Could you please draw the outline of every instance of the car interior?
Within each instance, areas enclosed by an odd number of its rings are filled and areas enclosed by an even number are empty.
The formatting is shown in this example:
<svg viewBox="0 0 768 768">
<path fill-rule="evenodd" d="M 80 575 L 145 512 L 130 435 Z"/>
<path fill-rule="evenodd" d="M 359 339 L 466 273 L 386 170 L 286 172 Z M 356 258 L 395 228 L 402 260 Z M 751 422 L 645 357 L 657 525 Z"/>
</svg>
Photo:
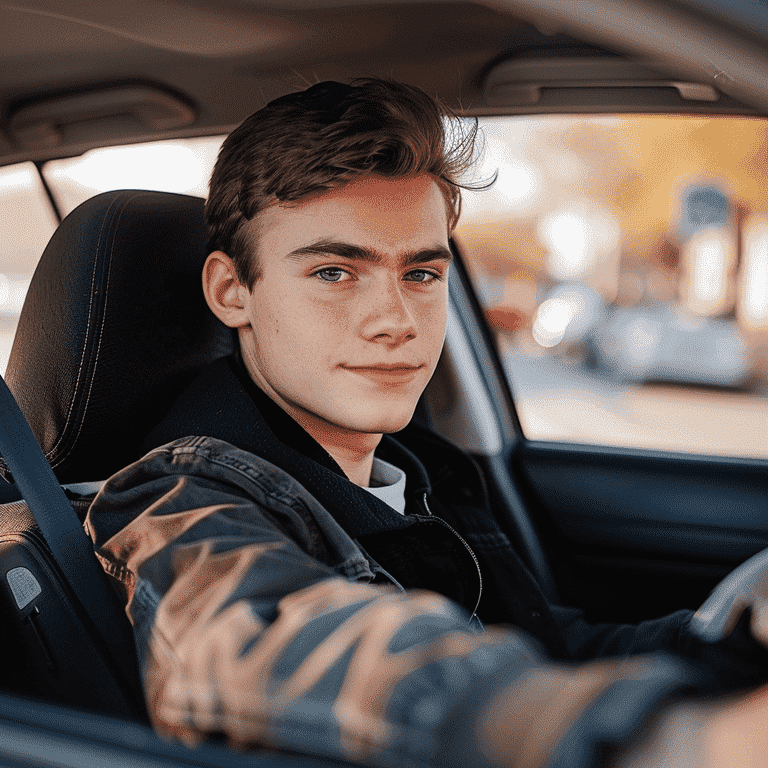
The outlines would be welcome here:
<svg viewBox="0 0 768 768">
<path fill-rule="evenodd" d="M 141 441 L 201 367 L 233 350 L 234 335 L 209 313 L 200 288 L 200 270 L 207 254 L 202 196 L 139 188 L 104 191 L 67 213 L 42 172 L 44 165 L 105 147 L 225 134 L 267 101 L 320 80 L 376 75 L 412 83 L 441 96 L 459 115 L 483 119 L 506 116 L 631 115 L 768 119 L 768 9 L 758 2 L 652 1 L 566 3 L 543 0 L 490 0 L 486 2 L 321 0 L 198 0 L 49 3 L 38 0 L 0 1 L 0 166 L 31 165 L 59 224 L 36 263 L 17 321 L 0 395 L 0 639 L 11 662 L 0 675 L 0 756 L 16 765 L 82 765 L 85 754 L 101 756 L 103 764 L 326 765 L 333 761 L 271 752 L 234 753 L 214 740 L 195 749 L 156 738 L 147 722 L 131 632 L 118 594 L 98 564 L 80 527 L 100 482 L 139 457 Z M 472 454 L 484 471 L 496 516 L 551 600 L 583 608 L 590 620 L 636 622 L 682 608 L 696 608 L 730 571 L 768 546 L 768 445 L 739 456 L 693 448 L 686 451 L 532 437 L 521 415 L 518 383 L 504 361 L 505 335 L 494 326 L 463 237 L 455 238 L 446 349 L 415 416 Z M 545 402 L 557 408 L 558 383 L 550 380 Z M 13 252 L 0 260 L 0 271 L 14 273 Z"/>
</svg>

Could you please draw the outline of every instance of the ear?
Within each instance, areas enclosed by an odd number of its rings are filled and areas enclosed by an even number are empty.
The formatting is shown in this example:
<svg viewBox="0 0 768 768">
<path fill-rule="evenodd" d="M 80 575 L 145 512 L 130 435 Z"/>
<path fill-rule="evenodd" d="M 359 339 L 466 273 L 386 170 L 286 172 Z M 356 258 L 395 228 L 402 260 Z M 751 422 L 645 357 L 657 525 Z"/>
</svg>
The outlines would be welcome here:
<svg viewBox="0 0 768 768">
<path fill-rule="evenodd" d="M 215 251 L 209 255 L 204 265 L 202 275 L 203 289 L 207 304 L 213 313 L 226 325 L 233 328 L 243 327 L 249 325 L 250 321 L 248 317 L 246 300 L 250 293 L 247 288 L 238 282 L 235 266 L 231 258 L 221 251 Z"/>
</svg>

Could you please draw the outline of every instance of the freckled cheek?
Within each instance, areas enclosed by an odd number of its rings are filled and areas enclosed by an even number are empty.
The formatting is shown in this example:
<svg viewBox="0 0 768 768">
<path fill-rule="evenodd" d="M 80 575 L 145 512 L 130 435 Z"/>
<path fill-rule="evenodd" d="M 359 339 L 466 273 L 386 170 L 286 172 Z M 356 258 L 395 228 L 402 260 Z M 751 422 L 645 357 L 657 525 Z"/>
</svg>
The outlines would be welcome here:
<svg viewBox="0 0 768 768">
<path fill-rule="evenodd" d="M 277 319 L 275 325 L 278 342 L 286 348 L 292 356 L 296 357 L 305 354 L 304 362 L 309 366 L 323 356 L 323 352 L 332 353 L 340 347 L 347 347 L 350 336 L 354 333 L 355 321 L 348 308 L 332 302 L 325 302 L 319 305 L 310 303 Z"/>
<path fill-rule="evenodd" d="M 433 339 L 443 339 L 446 331 L 446 306 L 444 301 L 435 301 L 433 302 L 428 302 L 420 306 L 414 314 L 421 333 L 426 337 Z"/>
<path fill-rule="evenodd" d="M 343 332 L 349 333 L 359 318 L 359 308 L 354 302 L 346 301 L 341 296 L 334 299 L 319 300 L 305 304 L 300 317 L 303 324 L 318 332 L 337 335 Z"/>
</svg>

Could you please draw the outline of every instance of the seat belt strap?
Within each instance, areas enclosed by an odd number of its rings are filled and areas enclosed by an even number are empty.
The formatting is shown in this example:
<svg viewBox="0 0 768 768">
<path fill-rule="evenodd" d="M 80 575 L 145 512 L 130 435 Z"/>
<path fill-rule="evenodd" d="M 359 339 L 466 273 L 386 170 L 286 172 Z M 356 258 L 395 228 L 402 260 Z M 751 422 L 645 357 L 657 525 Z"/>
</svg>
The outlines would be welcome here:
<svg viewBox="0 0 768 768">
<path fill-rule="evenodd" d="M 105 573 L 96 559 L 92 544 L 54 474 L 14 397 L 0 375 L 0 454 L 13 475 L 14 482 L 27 504 L 64 577 L 89 618 L 94 630 L 112 656 L 134 696 L 141 693 L 135 689 L 138 682 L 126 667 L 124 660 L 135 660 L 135 647 L 129 621 L 119 606 Z"/>
</svg>

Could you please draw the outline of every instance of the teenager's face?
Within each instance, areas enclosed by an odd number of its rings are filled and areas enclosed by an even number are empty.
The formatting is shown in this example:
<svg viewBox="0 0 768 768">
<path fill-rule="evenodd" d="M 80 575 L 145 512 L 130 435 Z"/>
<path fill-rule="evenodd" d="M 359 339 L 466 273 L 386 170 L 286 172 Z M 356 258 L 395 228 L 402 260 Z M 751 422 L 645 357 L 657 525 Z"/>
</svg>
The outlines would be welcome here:
<svg viewBox="0 0 768 768">
<path fill-rule="evenodd" d="M 253 380 L 317 438 L 324 431 L 355 433 L 387 433 L 401 429 L 409 422 L 419 397 L 433 374 L 444 341 L 449 260 L 446 206 L 438 186 L 428 174 L 399 180 L 368 176 L 340 188 L 314 195 L 288 205 L 275 205 L 259 214 L 257 248 L 262 277 L 243 298 L 249 324 L 239 329 L 242 353 Z"/>
</svg>

